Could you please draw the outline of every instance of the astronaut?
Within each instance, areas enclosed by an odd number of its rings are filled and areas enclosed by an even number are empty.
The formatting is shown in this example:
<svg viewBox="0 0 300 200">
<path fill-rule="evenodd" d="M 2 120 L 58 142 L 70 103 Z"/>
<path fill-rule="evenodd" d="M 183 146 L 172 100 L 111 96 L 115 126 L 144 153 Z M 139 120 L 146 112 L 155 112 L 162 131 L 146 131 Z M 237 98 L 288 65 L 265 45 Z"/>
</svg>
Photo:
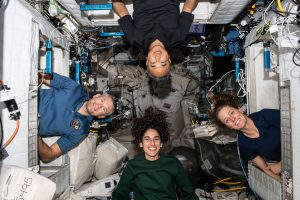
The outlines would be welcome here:
<svg viewBox="0 0 300 200">
<path fill-rule="evenodd" d="M 39 156 L 42 161 L 49 162 L 53 160 L 61 155 L 66 153 L 79 144 L 87 136 L 90 123 L 94 117 L 103 118 L 113 113 L 115 109 L 115 101 L 113 96 L 96 94 L 91 98 L 89 98 L 82 85 L 78 84 L 73 80 L 55 73 L 53 73 L 53 80 L 43 78 L 43 83 L 51 87 L 48 89 L 39 89 L 39 137 L 38 141 L 39 149 Z M 60 136 L 56 143 L 55 143 L 49 147 L 43 140 L 42 137 L 50 137 L 52 136 Z"/>
</svg>

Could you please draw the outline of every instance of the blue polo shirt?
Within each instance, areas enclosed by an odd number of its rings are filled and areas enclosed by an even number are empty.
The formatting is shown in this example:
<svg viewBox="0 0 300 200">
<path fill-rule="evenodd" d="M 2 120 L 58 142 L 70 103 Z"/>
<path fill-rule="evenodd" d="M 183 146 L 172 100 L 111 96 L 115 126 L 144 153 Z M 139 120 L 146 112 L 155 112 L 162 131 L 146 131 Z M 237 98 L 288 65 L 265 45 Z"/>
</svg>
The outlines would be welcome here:
<svg viewBox="0 0 300 200">
<path fill-rule="evenodd" d="M 238 141 L 241 154 L 244 159 L 248 160 L 252 160 L 258 155 L 264 158 L 275 161 L 281 161 L 281 139 L 280 128 L 281 130 L 280 123 L 280 111 L 275 109 L 264 109 L 254 113 L 248 116 L 252 119 L 260 134 L 259 138 L 250 138 L 241 133 L 239 133 Z"/>
<path fill-rule="evenodd" d="M 84 116 L 77 112 L 84 102 L 89 99 L 87 94 L 84 90 L 83 86 L 77 83 L 71 79 L 54 73 L 53 78 L 50 83 L 52 88 L 48 89 L 39 89 L 39 104 L 38 111 L 40 115 L 39 133 L 41 137 L 62 136 L 58 139 L 57 143 L 61 150 L 63 154 L 66 153 L 74 147 L 78 145 L 87 135 L 90 124 L 93 118 L 92 116 Z"/>
</svg>

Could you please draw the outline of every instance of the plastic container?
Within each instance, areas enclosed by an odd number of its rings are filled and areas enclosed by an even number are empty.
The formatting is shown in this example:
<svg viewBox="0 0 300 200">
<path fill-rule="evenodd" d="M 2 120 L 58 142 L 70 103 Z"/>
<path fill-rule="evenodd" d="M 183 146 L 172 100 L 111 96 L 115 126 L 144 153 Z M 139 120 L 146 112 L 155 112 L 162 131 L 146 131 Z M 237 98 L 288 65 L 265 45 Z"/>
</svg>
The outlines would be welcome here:
<svg viewBox="0 0 300 200">
<path fill-rule="evenodd" d="M 68 152 L 68 153 L 70 160 L 70 184 L 74 186 L 74 190 L 75 189 L 79 188 L 82 184 L 91 179 L 93 173 L 96 160 L 96 147 L 97 135 L 95 134 L 90 134 L 87 138 L 82 141 L 77 147 Z"/>
<path fill-rule="evenodd" d="M 123 145 L 128 151 L 127 156 L 129 160 L 134 158 L 139 152 L 139 148 L 137 144 L 133 143 L 134 138 L 131 134 L 130 132 L 125 133 L 124 131 L 124 133 L 117 137 L 115 137 L 117 141 Z"/>
<path fill-rule="evenodd" d="M 85 184 L 76 191 L 75 190 L 75 195 L 80 197 L 89 198 L 94 197 L 98 198 L 105 197 L 110 197 L 113 190 L 114 190 L 118 183 L 120 179 L 119 175 L 118 174 L 114 174 L 106 178 L 90 183 Z"/>
<path fill-rule="evenodd" d="M 55 194 L 56 188 L 56 184 L 50 180 L 42 176 L 27 169 L 15 166 L 7 165 L 2 164 L 1 168 L 0 181 L 0 199 L 12 199 L 35 200 L 51 200 Z"/>
<path fill-rule="evenodd" d="M 94 176 L 99 180 L 115 173 L 119 171 L 120 170 L 128 152 L 128 150 L 121 144 L 111 137 L 110 139 L 99 145 L 98 146 L 96 152 L 97 150 L 97 159 L 94 172 Z"/>
<path fill-rule="evenodd" d="M 45 163 L 40 160 L 40 174 L 46 177 L 56 183 L 56 188 L 55 197 L 56 197 L 62 194 L 70 184 L 70 167 L 69 158 L 68 154 L 65 154 L 48 163 Z M 51 137 L 43 138 L 44 142 L 49 146 L 50 146 L 56 142 L 60 137 L 58 136 L 54 136 L 56 137 Z"/>
<path fill-rule="evenodd" d="M 45 176 L 46 177 L 56 183 L 56 185 L 55 198 L 62 194 L 68 187 L 70 184 L 70 172 L 69 165 L 65 165 L 67 166 L 57 167 L 41 167 L 40 171 L 41 175 Z"/>
</svg>

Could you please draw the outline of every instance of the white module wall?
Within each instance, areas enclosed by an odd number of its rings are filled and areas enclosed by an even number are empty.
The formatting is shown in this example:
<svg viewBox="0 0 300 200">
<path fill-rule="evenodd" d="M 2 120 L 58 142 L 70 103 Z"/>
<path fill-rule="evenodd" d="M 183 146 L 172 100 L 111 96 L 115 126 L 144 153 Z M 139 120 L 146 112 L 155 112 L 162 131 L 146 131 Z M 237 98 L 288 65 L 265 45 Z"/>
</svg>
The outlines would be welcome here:
<svg viewBox="0 0 300 200">
<path fill-rule="evenodd" d="M 2 7 L 0 12 L 4 20 L 2 26 L 4 28 L 0 30 L 0 35 L 2 48 L 0 53 L 1 59 L 1 80 L 13 89 L 15 94 L 15 99 L 19 107 L 21 113 L 20 124 L 20 128 L 16 137 L 6 149 L 9 155 L 3 162 L 7 164 L 17 165 L 23 167 L 28 167 L 28 126 L 29 122 L 27 117 L 29 113 L 28 99 L 28 95 L 30 80 L 31 61 L 34 49 L 31 48 L 31 43 L 36 43 L 35 23 L 31 20 L 30 13 L 17 1 L 7 1 L 7 7 Z M 14 130 L 16 125 L 15 121 L 9 119 L 9 114 L 7 109 L 2 109 L 1 119 L 2 117 L 4 136 L 4 141 L 7 141 Z"/>
<path fill-rule="evenodd" d="M 279 78 L 278 73 L 272 72 L 266 72 L 264 69 L 264 51 L 263 44 L 261 41 L 260 43 L 254 44 L 246 48 L 246 62 L 247 80 L 248 102 L 249 113 L 255 112 L 260 110 L 264 108 L 274 108 L 279 109 L 279 88 L 278 90 Z M 270 48 L 273 55 L 271 59 L 272 61 L 272 65 L 276 65 L 277 61 L 276 52 L 275 48 Z M 274 51 L 271 50 L 274 49 Z"/>
<path fill-rule="evenodd" d="M 22 167 L 28 167 L 37 165 L 37 87 L 37 71 L 39 63 L 38 53 L 39 49 L 40 33 L 45 37 L 52 38 L 54 46 L 60 46 L 64 51 L 62 61 L 62 66 L 68 67 L 68 62 L 69 53 L 66 51 L 69 47 L 68 41 L 57 31 L 53 31 L 55 28 L 47 21 L 43 18 L 44 17 L 23 0 L 15 0 L 13 1 L 5 1 L 5 6 L 0 7 L 0 28 L 0 79 L 14 91 L 15 99 L 21 113 L 20 126 L 18 133 L 15 138 L 6 149 L 9 156 L 2 163 L 7 164 L 16 165 Z M 4 139 L 4 143 L 11 136 L 16 126 L 16 122 L 9 119 L 9 113 L 5 106 L 1 102 L 1 116 L 3 125 Z"/>
<path fill-rule="evenodd" d="M 284 122 L 282 129 L 282 137 L 284 141 L 283 157 L 291 158 L 292 160 L 286 159 L 286 163 L 283 164 L 283 169 L 284 173 L 283 180 L 283 194 L 285 199 L 300 199 L 300 192 L 298 188 L 300 188 L 300 162 L 299 158 L 300 154 L 300 145 L 299 147 L 300 137 L 299 133 L 300 131 L 300 92 L 300 67 L 295 65 L 293 62 L 293 56 L 296 50 L 300 48 L 299 42 L 299 27 L 294 25 L 285 25 L 280 33 L 280 37 L 278 38 L 279 44 L 279 53 L 280 79 L 281 85 L 287 85 L 284 89 L 282 86 L 282 91 L 289 94 L 290 98 L 286 100 L 286 95 L 282 97 L 283 103 L 286 102 L 285 116 L 289 121 Z M 294 55 L 294 61 L 300 65 L 300 54 Z"/>
</svg>

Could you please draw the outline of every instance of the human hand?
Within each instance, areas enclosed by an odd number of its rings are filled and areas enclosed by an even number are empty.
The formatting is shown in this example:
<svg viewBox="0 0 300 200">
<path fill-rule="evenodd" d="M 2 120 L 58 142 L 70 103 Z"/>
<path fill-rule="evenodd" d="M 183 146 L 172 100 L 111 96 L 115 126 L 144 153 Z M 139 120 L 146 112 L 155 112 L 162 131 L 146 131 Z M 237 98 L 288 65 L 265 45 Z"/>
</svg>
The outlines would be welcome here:
<svg viewBox="0 0 300 200">
<path fill-rule="evenodd" d="M 266 168 L 267 170 L 271 170 L 274 174 L 278 174 L 277 175 L 281 173 L 281 162 L 276 162 L 278 163 L 273 163 L 269 164 Z"/>
<path fill-rule="evenodd" d="M 198 1 L 199 0 L 186 0 L 183 6 L 183 7 L 182 11 L 190 13 L 192 13 L 195 8 L 197 7 Z"/>
<path fill-rule="evenodd" d="M 280 182 L 281 180 L 281 179 L 280 175 L 279 175 L 272 171 L 272 170 L 276 171 L 280 170 L 276 168 L 279 166 L 281 166 L 281 162 L 273 164 L 275 165 L 273 166 L 268 166 L 267 164 L 262 157 L 258 156 L 257 156 L 252 160 L 253 162 L 253 164 L 260 168 L 260 169 L 264 171 L 263 172 L 272 177 L 276 180 Z"/>
<path fill-rule="evenodd" d="M 50 74 L 46 74 L 43 72 L 38 72 L 38 84 L 39 86 L 44 83 L 45 84 L 49 86 L 50 84 L 50 80 L 52 79 L 52 75 Z"/>
</svg>

